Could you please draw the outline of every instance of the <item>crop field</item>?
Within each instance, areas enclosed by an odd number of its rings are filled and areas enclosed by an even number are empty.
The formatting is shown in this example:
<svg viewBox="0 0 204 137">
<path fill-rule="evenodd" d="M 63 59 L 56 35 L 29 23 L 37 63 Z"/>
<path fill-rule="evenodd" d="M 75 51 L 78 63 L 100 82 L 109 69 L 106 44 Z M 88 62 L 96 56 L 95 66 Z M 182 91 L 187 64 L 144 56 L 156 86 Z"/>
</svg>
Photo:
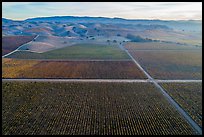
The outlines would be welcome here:
<svg viewBox="0 0 204 137">
<path fill-rule="evenodd" d="M 179 104 L 179 105 L 183 107 L 196 122 L 201 128 L 202 126 L 202 83 L 163 83 L 160 85 L 162 85 L 169 95 L 173 97 Z"/>
<path fill-rule="evenodd" d="M 2 55 L 8 54 L 10 52 L 16 49 L 23 44 L 28 42 L 32 40 L 35 36 L 3 36 L 2 39 Z"/>
<path fill-rule="evenodd" d="M 158 79 L 202 79 L 202 50 L 188 50 L 168 51 L 161 51 L 156 50 L 152 51 L 143 51 L 129 50 L 130 53 L 141 65 L 153 78 Z"/>
<path fill-rule="evenodd" d="M 125 49 L 126 48 L 129 50 L 202 50 L 202 48 L 201 47 L 197 47 L 192 45 L 187 45 L 175 44 L 171 43 L 159 42 L 129 42 L 125 45 Z"/>
<path fill-rule="evenodd" d="M 117 46 L 106 45 L 92 44 L 77 44 L 75 45 L 66 47 L 50 51 L 42 53 L 36 53 L 24 51 L 19 51 L 12 54 L 7 57 L 11 58 L 32 59 L 109 59 L 107 60 L 116 59 L 129 59 L 129 56 Z"/>
<path fill-rule="evenodd" d="M 148 83 L 80 83 L 37 82 L 2 82 L 2 131 L 3 135 L 25 135 L 29 134 L 42 135 L 82 135 L 144 135 L 185 135 L 196 134 L 182 117 L 155 88 L 152 84 Z"/>
<path fill-rule="evenodd" d="M 131 79 L 146 79 L 146 77 L 140 69 L 131 61 L 45 61 L 27 60 L 5 59 L 3 59 L 2 66 L 2 77 L 5 78 L 108 78 L 112 79 L 117 78 L 126 79 L 124 78 Z"/>
</svg>

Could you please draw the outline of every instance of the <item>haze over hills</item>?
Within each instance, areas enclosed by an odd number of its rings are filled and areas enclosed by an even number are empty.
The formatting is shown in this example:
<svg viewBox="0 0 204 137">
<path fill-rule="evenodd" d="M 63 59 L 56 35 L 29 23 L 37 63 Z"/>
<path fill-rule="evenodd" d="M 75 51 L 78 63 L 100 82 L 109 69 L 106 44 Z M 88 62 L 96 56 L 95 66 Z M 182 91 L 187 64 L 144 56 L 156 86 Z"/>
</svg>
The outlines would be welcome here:
<svg viewBox="0 0 204 137">
<path fill-rule="evenodd" d="M 19 21 L 3 18 L 2 19 L 2 31 L 3 35 L 36 35 L 51 36 L 68 37 L 72 37 L 83 38 L 92 36 L 96 37 L 104 37 L 117 36 L 127 38 L 128 34 L 138 37 L 138 36 L 144 39 L 148 39 L 157 40 L 187 44 L 202 45 L 202 20 L 190 20 L 186 21 L 182 20 L 175 21 L 171 20 L 151 20 L 139 19 L 132 20 L 120 18 L 95 17 L 91 17 L 85 16 L 86 17 L 68 16 L 52 16 L 50 17 L 41 17 L 31 18 L 24 20 Z"/>
<path fill-rule="evenodd" d="M 2 109 L 2 135 L 9 135 L 202 135 L 202 10 L 202 2 L 85 2 L 2 2 Z"/>
<path fill-rule="evenodd" d="M 64 22 L 83 23 L 90 23 L 88 22 L 95 23 L 105 23 L 128 24 L 137 25 L 135 24 L 150 25 L 166 25 L 175 29 L 179 29 L 180 30 L 184 29 L 194 31 L 198 30 L 197 31 L 201 30 L 202 22 L 201 20 L 176 20 L 178 21 L 172 20 L 156 20 L 136 19 L 135 20 L 131 19 L 116 18 L 98 17 L 92 17 L 84 16 L 86 17 L 70 16 L 53 16 L 49 17 L 43 17 L 29 18 L 23 21 L 29 22 L 38 21 L 44 21 L 48 22 L 52 21 L 59 22 Z M 7 20 L 8 22 L 8 19 L 2 18 L 5 22 Z M 9 21 L 11 21 L 10 19 Z"/>
</svg>

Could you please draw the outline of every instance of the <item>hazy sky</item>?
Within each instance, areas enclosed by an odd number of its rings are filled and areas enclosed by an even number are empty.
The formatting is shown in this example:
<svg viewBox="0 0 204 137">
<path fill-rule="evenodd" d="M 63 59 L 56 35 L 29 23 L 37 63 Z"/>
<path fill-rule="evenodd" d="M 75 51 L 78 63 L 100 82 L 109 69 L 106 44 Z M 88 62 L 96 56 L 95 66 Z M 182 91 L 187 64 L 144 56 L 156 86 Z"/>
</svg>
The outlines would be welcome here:
<svg viewBox="0 0 204 137">
<path fill-rule="evenodd" d="M 117 17 L 129 19 L 151 19 L 174 20 L 187 20 L 191 19 L 202 20 L 202 2 L 2 2 L 2 16 L 6 18 L 12 19 L 21 20 L 34 17 L 51 16 L 87 16 L 100 17 L 98 16 L 105 17 Z"/>
</svg>

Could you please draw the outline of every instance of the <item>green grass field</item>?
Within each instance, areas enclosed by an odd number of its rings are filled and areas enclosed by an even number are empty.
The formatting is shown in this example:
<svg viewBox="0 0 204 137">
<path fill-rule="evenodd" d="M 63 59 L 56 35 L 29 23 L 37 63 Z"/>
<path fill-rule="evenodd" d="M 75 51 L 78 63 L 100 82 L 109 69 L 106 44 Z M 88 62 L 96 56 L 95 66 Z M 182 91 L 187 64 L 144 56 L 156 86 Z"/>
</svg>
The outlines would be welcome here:
<svg viewBox="0 0 204 137">
<path fill-rule="evenodd" d="M 110 59 L 129 59 L 129 57 L 126 53 L 116 46 L 103 45 L 91 44 L 77 44 L 75 45 L 50 51 L 43 53 L 36 53 L 24 51 L 19 51 L 7 57 L 11 58 L 32 59 Z"/>
</svg>

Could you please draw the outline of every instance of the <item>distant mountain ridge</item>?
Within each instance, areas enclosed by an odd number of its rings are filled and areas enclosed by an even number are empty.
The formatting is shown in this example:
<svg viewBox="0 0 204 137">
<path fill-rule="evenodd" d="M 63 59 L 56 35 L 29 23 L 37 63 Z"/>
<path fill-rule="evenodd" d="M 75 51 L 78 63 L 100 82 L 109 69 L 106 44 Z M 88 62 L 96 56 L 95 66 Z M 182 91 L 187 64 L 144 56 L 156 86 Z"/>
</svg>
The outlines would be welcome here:
<svg viewBox="0 0 204 137">
<path fill-rule="evenodd" d="M 98 17 L 82 16 L 83 17 L 77 16 L 51 16 L 49 17 L 38 17 L 30 18 L 23 20 L 15 20 L 4 18 L 2 18 L 2 21 L 8 20 L 11 21 L 29 21 L 27 22 L 32 21 L 76 21 L 87 20 L 91 21 L 89 20 L 102 21 L 111 21 L 115 22 L 119 21 L 128 22 L 134 23 L 133 22 L 137 23 L 142 22 L 146 22 L 151 23 L 156 22 L 154 23 L 159 22 L 175 22 L 188 23 L 186 22 L 193 23 L 202 23 L 202 20 L 167 20 L 151 19 L 127 19 L 115 17 L 114 18 L 104 17 Z"/>
<path fill-rule="evenodd" d="M 77 16 L 53 16 L 49 17 L 43 17 L 29 18 L 25 20 L 22 21 L 27 22 L 51 22 L 49 21 L 56 22 L 64 22 L 83 23 L 100 23 L 119 24 L 130 24 L 135 25 L 139 24 L 146 25 L 164 25 L 174 29 L 182 30 L 197 31 L 202 30 L 202 21 L 200 20 L 177 20 L 179 21 L 173 20 L 157 20 L 137 19 L 128 19 L 120 18 L 114 17 L 116 18 L 100 17 L 93 17 L 85 16 L 81 17 Z M 12 20 L 4 18 L 2 18 L 2 22 L 7 21 L 12 21 Z"/>
<path fill-rule="evenodd" d="M 14 21 L 14 20 L 3 18 L 2 17 L 2 22 L 6 22 L 6 23 Z"/>
<path fill-rule="evenodd" d="M 124 40 L 131 39 L 134 41 L 149 41 L 149 39 L 156 40 L 167 41 L 181 43 L 188 43 L 196 45 L 202 45 L 202 21 L 196 20 L 180 20 L 176 21 L 166 20 L 152 20 L 138 19 L 132 20 L 120 18 L 95 17 L 91 17 L 61 16 L 55 16 L 53 17 L 45 17 L 31 18 L 24 20 L 14 20 L 2 18 L 2 35 L 6 36 L 15 35 L 24 35 L 28 36 L 32 35 L 49 36 L 67 37 L 72 38 L 81 39 L 92 40 L 96 39 L 100 41 L 111 37 L 115 37 L 112 39 L 122 39 Z M 127 36 L 131 36 L 128 39 Z"/>
</svg>

